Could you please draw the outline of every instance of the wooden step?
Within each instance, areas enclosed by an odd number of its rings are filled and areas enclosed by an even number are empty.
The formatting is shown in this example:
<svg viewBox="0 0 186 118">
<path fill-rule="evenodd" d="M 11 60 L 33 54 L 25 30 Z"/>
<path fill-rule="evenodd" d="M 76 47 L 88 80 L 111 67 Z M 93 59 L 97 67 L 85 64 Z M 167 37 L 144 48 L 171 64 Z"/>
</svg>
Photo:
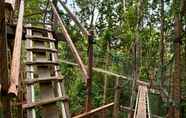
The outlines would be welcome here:
<svg viewBox="0 0 186 118">
<path fill-rule="evenodd" d="M 44 32 L 42 31 L 47 32 L 54 32 L 52 30 L 40 28 L 38 27 L 28 26 L 24 26 L 24 28 L 34 30 L 32 31 Z"/>
<path fill-rule="evenodd" d="M 35 35 L 29 36 L 30 35 L 25 35 L 26 40 L 27 39 L 30 39 L 38 41 L 54 41 L 52 42 L 57 41 L 53 38 L 51 38 L 39 36 Z"/>
<path fill-rule="evenodd" d="M 37 74 L 37 71 L 32 70 L 34 71 L 26 70 L 24 71 L 26 72 L 36 74 Z M 55 71 L 60 72 L 60 68 L 59 68 Z M 113 89 L 115 88 L 110 88 Z M 48 66 L 48 65 L 47 64 L 47 66 Z"/>
<path fill-rule="evenodd" d="M 27 48 L 25 49 L 29 51 L 40 52 L 46 51 L 51 52 L 57 52 L 57 50 L 55 49 L 48 48 L 38 47 L 35 47 L 31 48 Z"/>
<path fill-rule="evenodd" d="M 27 65 L 51 65 L 51 64 L 55 65 L 59 65 L 59 62 L 49 61 L 36 61 L 30 62 L 32 61 L 28 61 L 24 63 Z"/>
<path fill-rule="evenodd" d="M 50 77 L 48 78 L 37 78 L 30 80 L 24 80 L 24 83 L 30 85 L 37 83 L 42 83 L 54 81 L 63 81 L 63 79 L 60 79 L 56 77 Z"/>
<path fill-rule="evenodd" d="M 46 100 L 41 100 L 33 103 L 27 104 L 23 104 L 22 108 L 25 109 L 27 109 L 35 107 L 39 107 L 45 105 L 51 104 L 59 101 L 64 101 L 68 100 L 68 97 L 64 96 L 66 97 L 62 96 L 64 97 L 58 97 Z"/>
</svg>

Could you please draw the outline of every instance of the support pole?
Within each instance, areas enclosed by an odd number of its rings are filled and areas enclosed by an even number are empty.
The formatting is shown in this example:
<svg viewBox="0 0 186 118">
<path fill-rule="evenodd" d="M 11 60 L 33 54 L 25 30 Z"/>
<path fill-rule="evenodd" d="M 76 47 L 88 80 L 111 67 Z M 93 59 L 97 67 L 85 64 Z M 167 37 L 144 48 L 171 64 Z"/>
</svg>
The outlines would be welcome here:
<svg viewBox="0 0 186 118">
<path fill-rule="evenodd" d="M 21 50 L 21 43 L 22 39 L 23 23 L 24 7 L 24 0 L 21 0 L 19 12 L 18 21 L 16 29 L 15 40 L 13 54 L 11 68 L 10 81 L 11 79 L 10 83 L 10 87 L 8 93 L 12 94 L 16 96 L 17 96 L 18 90 L 17 91 L 18 87 L 19 79 L 20 70 L 20 66 Z"/>
<path fill-rule="evenodd" d="M 119 116 L 119 108 L 120 104 L 119 106 L 120 91 L 120 78 L 117 78 L 115 81 L 115 89 L 114 102 L 113 114 L 113 118 L 118 118 Z"/>
<path fill-rule="evenodd" d="M 107 101 L 106 97 L 107 99 L 107 87 L 109 83 L 108 79 L 108 75 L 106 74 L 104 74 L 104 84 L 103 97 L 103 105 L 105 105 Z M 106 58 L 106 62 L 105 69 L 108 70 L 109 69 L 110 59 L 110 53 L 109 55 L 110 49 L 110 44 L 108 40 L 107 42 L 107 53 L 105 57 Z M 102 118 L 106 118 L 106 112 L 104 109 L 102 112 Z"/>
</svg>

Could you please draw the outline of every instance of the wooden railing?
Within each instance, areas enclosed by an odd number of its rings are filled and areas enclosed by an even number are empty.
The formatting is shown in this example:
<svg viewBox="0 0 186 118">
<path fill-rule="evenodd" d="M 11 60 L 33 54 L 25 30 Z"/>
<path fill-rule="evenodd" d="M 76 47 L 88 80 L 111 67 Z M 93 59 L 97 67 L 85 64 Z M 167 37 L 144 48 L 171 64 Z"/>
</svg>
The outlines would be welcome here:
<svg viewBox="0 0 186 118">
<path fill-rule="evenodd" d="M 88 116 L 96 113 L 109 108 L 114 106 L 114 102 L 107 104 L 102 106 L 95 109 L 93 109 L 89 111 L 79 115 L 72 117 L 75 118 L 83 118 L 84 116 L 84 118 Z"/>
<path fill-rule="evenodd" d="M 10 87 L 8 93 L 10 94 L 17 95 L 18 91 L 17 89 L 18 89 L 19 78 L 20 70 L 20 66 L 21 50 L 21 44 L 22 38 L 23 24 L 24 8 L 24 0 L 21 0 L 20 3 L 19 14 L 17 24 L 15 38 L 14 43 L 15 41 L 14 46 L 12 60 L 11 68 L 10 83 Z"/>
</svg>

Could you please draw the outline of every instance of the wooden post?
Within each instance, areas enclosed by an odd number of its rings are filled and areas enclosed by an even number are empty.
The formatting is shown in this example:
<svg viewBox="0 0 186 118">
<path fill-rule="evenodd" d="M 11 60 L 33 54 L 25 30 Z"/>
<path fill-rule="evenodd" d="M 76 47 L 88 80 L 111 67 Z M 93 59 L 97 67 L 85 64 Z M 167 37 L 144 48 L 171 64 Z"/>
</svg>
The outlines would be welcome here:
<svg viewBox="0 0 186 118">
<path fill-rule="evenodd" d="M 0 90 L 1 96 L 2 108 L 0 108 L 1 109 L 3 110 L 3 117 L 10 118 L 11 118 L 10 109 L 10 100 L 7 93 L 8 93 L 9 82 L 8 71 L 8 50 L 7 52 L 8 47 L 6 33 L 5 16 L 5 5 L 4 0 L 0 0 L 0 6 L 1 4 L 0 11 L 0 27 L 1 25 L 0 32 L 0 66 L 1 64 L 0 71 L 0 84 L 1 92 Z"/>
<path fill-rule="evenodd" d="M 133 116 L 133 110 L 132 112 L 134 100 L 135 91 L 133 90 L 135 90 L 136 80 L 136 43 L 134 42 L 133 50 L 132 54 L 133 52 L 133 60 L 134 58 L 133 65 L 132 80 L 131 96 L 130 99 L 130 109 L 131 109 L 128 114 L 128 118 L 132 118 Z"/>
<path fill-rule="evenodd" d="M 21 49 L 22 34 L 23 24 L 24 7 L 24 0 L 21 0 L 20 6 L 19 13 L 18 21 L 16 29 L 15 40 L 13 54 L 11 68 L 11 73 L 10 77 L 11 81 L 10 84 L 9 93 L 17 96 L 18 90 L 17 91 L 19 81 L 20 65 Z"/>
<path fill-rule="evenodd" d="M 54 13 L 53 11 L 51 15 L 52 15 L 52 31 L 56 31 L 57 27 L 58 23 L 57 25 L 57 18 L 55 14 Z M 56 49 L 58 49 L 58 44 L 59 40 L 56 40 L 55 45 Z M 53 3 L 56 8 L 57 6 L 57 0 L 53 0 Z"/>
<path fill-rule="evenodd" d="M 72 117 L 73 118 L 87 118 L 87 116 L 97 113 L 105 109 L 107 109 L 113 106 L 115 104 L 113 102 L 102 106 L 95 109 L 93 109 L 88 112 L 86 112 L 82 114 Z"/>
<path fill-rule="evenodd" d="M 104 85 L 103 98 L 103 105 L 105 105 L 107 101 L 106 99 L 107 95 L 107 91 L 108 81 L 108 75 L 106 74 L 104 74 Z M 106 60 L 105 68 L 106 70 L 110 68 L 108 68 L 110 63 L 109 64 L 110 60 L 110 53 L 109 55 L 110 49 L 110 44 L 108 40 L 107 42 L 107 47 Z M 106 117 L 106 113 L 105 112 L 107 111 L 103 110 L 102 113 L 102 118 L 105 118 Z"/>
<path fill-rule="evenodd" d="M 117 78 L 115 81 L 115 89 L 114 102 L 113 114 L 113 118 L 118 118 L 119 116 L 119 108 L 120 104 L 119 106 L 120 94 L 120 78 Z"/>
</svg>

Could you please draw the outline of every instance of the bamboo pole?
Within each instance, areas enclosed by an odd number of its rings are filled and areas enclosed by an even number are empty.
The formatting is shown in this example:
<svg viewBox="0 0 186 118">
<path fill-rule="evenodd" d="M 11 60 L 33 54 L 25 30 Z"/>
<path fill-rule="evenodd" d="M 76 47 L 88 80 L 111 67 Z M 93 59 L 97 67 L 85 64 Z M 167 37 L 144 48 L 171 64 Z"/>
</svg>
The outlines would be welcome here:
<svg viewBox="0 0 186 118">
<path fill-rule="evenodd" d="M 11 79 L 10 83 L 10 87 L 8 93 L 11 94 L 16 95 L 17 97 L 18 89 L 17 91 L 18 87 L 19 79 L 20 68 L 20 64 L 21 50 L 22 33 L 23 27 L 23 23 L 24 7 L 24 0 L 21 0 L 19 12 L 18 22 L 17 25 L 15 37 L 15 41 L 13 53 L 12 62 L 11 68 L 10 81 Z"/>
</svg>

